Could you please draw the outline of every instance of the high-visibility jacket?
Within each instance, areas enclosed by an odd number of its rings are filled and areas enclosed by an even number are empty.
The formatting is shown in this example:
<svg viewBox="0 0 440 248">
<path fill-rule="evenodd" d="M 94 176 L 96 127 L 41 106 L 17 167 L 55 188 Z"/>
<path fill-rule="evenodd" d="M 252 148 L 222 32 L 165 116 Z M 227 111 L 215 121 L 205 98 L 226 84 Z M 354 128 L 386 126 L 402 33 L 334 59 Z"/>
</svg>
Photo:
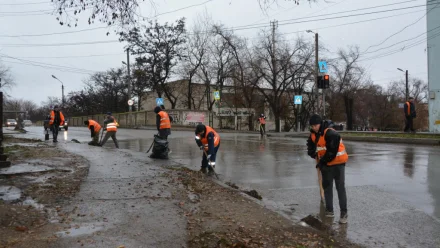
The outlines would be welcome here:
<svg viewBox="0 0 440 248">
<path fill-rule="evenodd" d="M 165 111 L 161 111 L 157 114 L 160 116 L 160 125 L 159 129 L 167 129 L 171 128 L 171 124 L 169 116 Z"/>
<path fill-rule="evenodd" d="M 117 132 L 117 123 L 115 118 L 113 116 L 112 119 L 113 117 L 113 122 L 111 122 L 107 123 L 106 127 L 107 131 L 112 131 Z"/>
<path fill-rule="evenodd" d="M 89 124 L 88 127 L 90 130 L 93 125 L 94 129 L 95 134 L 100 132 L 101 129 L 101 125 L 97 122 L 93 120 L 89 120 Z"/>
<path fill-rule="evenodd" d="M 55 112 L 53 109 L 50 113 L 50 119 L 49 124 L 52 125 L 54 124 L 55 116 Z M 59 111 L 60 119 L 60 123 L 58 124 L 63 125 L 64 125 L 65 118 L 64 117 L 64 116 L 61 111 Z"/>
<path fill-rule="evenodd" d="M 406 113 L 409 117 L 411 114 L 411 107 L 410 109 L 411 105 L 410 102 L 406 102 L 407 108 L 407 113 Z"/>
<path fill-rule="evenodd" d="M 335 158 L 331 161 L 326 164 L 329 166 L 347 163 L 348 159 L 348 155 L 347 153 L 344 145 L 341 138 L 339 146 L 338 151 Z M 325 135 L 329 128 L 328 128 L 324 130 L 324 134 L 320 137 L 317 143 L 316 142 L 316 137 L 315 133 L 312 133 L 311 136 L 312 141 L 316 143 L 317 149 L 317 158 L 319 159 L 323 157 L 326 152 L 326 146 Z"/>
<path fill-rule="evenodd" d="M 265 118 L 264 117 L 260 117 L 259 120 L 260 124 L 266 124 Z"/>
<path fill-rule="evenodd" d="M 206 128 L 205 136 L 200 138 L 202 139 L 200 140 L 203 145 L 205 150 L 208 150 L 208 138 L 207 138 L 209 133 L 212 132 L 214 135 L 214 147 L 217 147 L 219 145 L 220 141 L 220 137 L 216 131 L 212 128 L 208 126 L 205 126 Z"/>
</svg>

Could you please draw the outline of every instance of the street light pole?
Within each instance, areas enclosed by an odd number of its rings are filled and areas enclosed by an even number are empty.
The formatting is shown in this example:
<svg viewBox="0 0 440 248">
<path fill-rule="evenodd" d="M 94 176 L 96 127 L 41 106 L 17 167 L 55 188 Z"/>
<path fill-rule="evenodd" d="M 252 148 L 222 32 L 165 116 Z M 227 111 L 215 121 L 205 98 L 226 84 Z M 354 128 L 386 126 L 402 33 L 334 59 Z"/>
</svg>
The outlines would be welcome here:
<svg viewBox="0 0 440 248">
<path fill-rule="evenodd" d="M 127 62 L 121 62 L 127 66 L 127 78 L 128 96 L 128 100 L 130 100 L 132 99 L 131 94 L 132 96 L 132 87 L 131 80 L 130 69 L 129 54 L 129 50 L 128 47 L 126 51 L 127 53 Z M 131 126 L 132 122 L 132 105 L 129 105 L 129 112 L 128 125 Z"/>
<path fill-rule="evenodd" d="M 308 30 L 305 32 L 310 33 L 314 33 L 315 35 L 315 81 L 316 91 L 315 98 L 317 109 L 319 109 L 319 90 L 318 86 L 319 68 L 319 35 L 311 30 Z"/>
<path fill-rule="evenodd" d="M 405 87 L 406 85 L 405 97 L 406 101 L 408 101 L 409 95 L 408 77 L 408 70 L 405 70 L 405 71 L 399 68 L 396 68 L 400 71 L 405 72 L 405 79 L 406 83 Z"/>
<path fill-rule="evenodd" d="M 62 108 L 64 108 L 64 102 L 65 104 L 64 95 L 64 86 L 62 81 L 56 77 L 57 76 L 52 75 L 53 78 L 59 81 L 62 85 Z"/>
</svg>

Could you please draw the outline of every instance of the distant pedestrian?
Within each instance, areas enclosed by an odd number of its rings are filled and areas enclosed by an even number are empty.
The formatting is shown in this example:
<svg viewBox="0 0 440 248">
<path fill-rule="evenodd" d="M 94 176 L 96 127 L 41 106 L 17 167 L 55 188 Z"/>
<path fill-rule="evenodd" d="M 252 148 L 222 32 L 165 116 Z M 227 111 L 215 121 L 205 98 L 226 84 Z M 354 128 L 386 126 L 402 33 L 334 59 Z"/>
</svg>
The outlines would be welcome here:
<svg viewBox="0 0 440 248">
<path fill-rule="evenodd" d="M 416 112 L 414 102 L 414 98 L 412 97 L 410 97 L 408 101 L 404 104 L 405 123 L 404 133 L 405 132 L 410 132 L 408 131 L 415 132 L 414 128 L 413 127 L 413 119 L 416 118 Z"/>
<path fill-rule="evenodd" d="M 119 148 L 118 142 L 116 138 L 117 128 L 117 122 L 114 117 L 113 117 L 111 112 L 107 112 L 106 119 L 105 121 L 104 119 L 104 131 L 106 131 L 106 133 L 103 139 L 99 145 L 99 146 L 103 146 L 110 137 L 111 137 L 114 143 L 116 148 Z"/>
<path fill-rule="evenodd" d="M 345 164 L 348 160 L 348 155 L 345 149 L 345 147 L 340 136 L 333 128 L 331 121 L 323 121 L 319 115 L 313 115 L 310 119 L 311 133 L 307 142 L 308 155 L 317 160 L 316 168 L 320 169 L 322 177 L 322 185 L 324 190 L 326 213 L 326 217 L 334 217 L 333 200 L 333 179 L 335 182 L 339 200 L 339 204 L 341 213 L 339 222 L 343 224 L 347 223 L 347 199 L 345 187 Z"/>
<path fill-rule="evenodd" d="M 261 135 L 264 135 L 266 131 L 265 130 L 266 120 L 266 116 L 264 114 L 260 114 L 260 116 L 258 120 L 260 124 L 259 126 L 260 126 L 259 130 Z"/>
<path fill-rule="evenodd" d="M 63 114 L 60 110 L 60 109 L 56 104 L 53 109 L 50 113 L 50 117 L 49 124 L 53 134 L 53 142 L 58 142 L 57 139 L 58 134 L 59 130 L 59 126 L 64 124 L 65 119 Z"/>
<path fill-rule="evenodd" d="M 92 142 L 91 140 L 88 144 L 90 145 L 97 146 L 99 145 L 99 135 L 102 127 L 101 126 L 99 123 L 93 120 L 87 120 L 83 122 L 89 129 L 91 133 L 91 134 Z"/>
</svg>

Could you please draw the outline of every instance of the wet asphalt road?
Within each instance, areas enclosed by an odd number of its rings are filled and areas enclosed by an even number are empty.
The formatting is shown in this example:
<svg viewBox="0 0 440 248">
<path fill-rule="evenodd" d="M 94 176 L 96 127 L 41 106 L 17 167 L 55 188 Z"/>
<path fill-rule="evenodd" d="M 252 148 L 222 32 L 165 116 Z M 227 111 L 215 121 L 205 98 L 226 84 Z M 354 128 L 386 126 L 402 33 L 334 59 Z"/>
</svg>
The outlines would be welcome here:
<svg viewBox="0 0 440 248">
<path fill-rule="evenodd" d="M 346 168 L 346 183 L 348 199 L 349 222 L 346 228 L 337 224 L 339 213 L 336 191 L 334 191 L 335 219 L 326 222 L 334 221 L 333 230 L 340 235 L 348 237 L 352 241 L 371 247 L 440 247 L 440 147 L 356 142 L 345 141 L 350 158 Z M 221 145 L 217 159 L 216 171 L 220 174 L 220 180 L 233 182 L 242 187 L 256 189 L 264 197 L 265 204 L 296 220 L 311 214 L 318 214 L 320 210 L 317 177 L 313 159 L 309 158 L 306 153 L 305 140 L 301 138 L 262 138 L 258 135 L 229 133 L 221 133 Z M 201 152 L 194 143 L 194 132 L 176 132 L 169 137 L 171 150 L 170 159 L 195 170 L 200 167 Z M 121 148 L 137 151 L 146 151 L 151 144 L 155 130 L 133 130 L 119 129 L 117 134 Z M 74 138 L 82 142 L 89 142 L 89 131 L 85 128 L 70 128 L 68 132 L 60 132 L 59 140 L 69 141 Z M 42 127 L 28 127 L 26 136 L 43 139 Z M 114 147 L 111 138 L 105 146 L 109 148 Z"/>
</svg>

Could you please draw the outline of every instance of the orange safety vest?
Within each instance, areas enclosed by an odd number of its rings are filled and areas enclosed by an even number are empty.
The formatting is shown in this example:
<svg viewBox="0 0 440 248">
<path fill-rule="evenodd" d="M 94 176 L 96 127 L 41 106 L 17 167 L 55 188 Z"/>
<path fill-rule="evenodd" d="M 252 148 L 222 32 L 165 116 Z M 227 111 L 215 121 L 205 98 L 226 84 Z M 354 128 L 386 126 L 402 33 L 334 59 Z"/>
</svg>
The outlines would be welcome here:
<svg viewBox="0 0 440 248">
<path fill-rule="evenodd" d="M 55 116 L 54 110 L 53 109 L 50 113 L 50 119 L 49 123 L 51 126 L 54 122 Z M 64 117 L 64 116 L 61 111 L 59 111 L 60 115 L 60 125 L 64 125 L 65 118 Z"/>
<path fill-rule="evenodd" d="M 95 133 L 99 133 L 99 132 L 101 129 L 101 125 L 97 122 L 93 120 L 89 120 L 89 125 L 88 127 L 90 130 L 92 125 L 94 127 L 94 131 Z"/>
<path fill-rule="evenodd" d="M 329 166 L 347 163 L 348 159 L 348 155 L 347 153 L 344 145 L 341 138 L 339 146 L 338 151 L 335 158 L 331 161 L 326 164 Z M 324 130 L 324 134 L 320 137 L 317 143 L 315 141 L 316 137 L 315 133 L 311 133 L 311 140 L 316 143 L 317 147 L 317 160 L 318 160 L 323 157 L 326 152 L 326 144 L 325 137 L 326 133 L 329 128 L 328 128 Z"/>
<path fill-rule="evenodd" d="M 260 124 L 266 124 L 264 117 L 260 117 L 259 120 Z"/>
<path fill-rule="evenodd" d="M 220 141 L 220 137 L 216 131 L 212 128 L 208 126 L 206 126 L 206 129 L 205 136 L 201 138 L 200 142 L 204 145 L 204 149 L 207 150 L 208 150 L 208 141 L 207 137 L 210 132 L 213 132 L 214 136 L 214 147 L 217 147 L 219 145 Z"/>
<path fill-rule="evenodd" d="M 406 102 L 407 108 L 407 114 L 408 116 L 411 115 L 410 110 L 410 103 L 408 102 Z"/>
<path fill-rule="evenodd" d="M 171 128 L 171 124 L 169 116 L 165 111 L 161 111 L 158 113 L 160 116 L 160 128 L 158 129 L 164 129 Z"/>
<path fill-rule="evenodd" d="M 117 132 L 117 123 L 115 118 L 113 117 L 111 117 L 115 120 L 113 122 L 107 123 L 106 129 L 108 130 L 106 131 L 112 131 Z"/>
</svg>

